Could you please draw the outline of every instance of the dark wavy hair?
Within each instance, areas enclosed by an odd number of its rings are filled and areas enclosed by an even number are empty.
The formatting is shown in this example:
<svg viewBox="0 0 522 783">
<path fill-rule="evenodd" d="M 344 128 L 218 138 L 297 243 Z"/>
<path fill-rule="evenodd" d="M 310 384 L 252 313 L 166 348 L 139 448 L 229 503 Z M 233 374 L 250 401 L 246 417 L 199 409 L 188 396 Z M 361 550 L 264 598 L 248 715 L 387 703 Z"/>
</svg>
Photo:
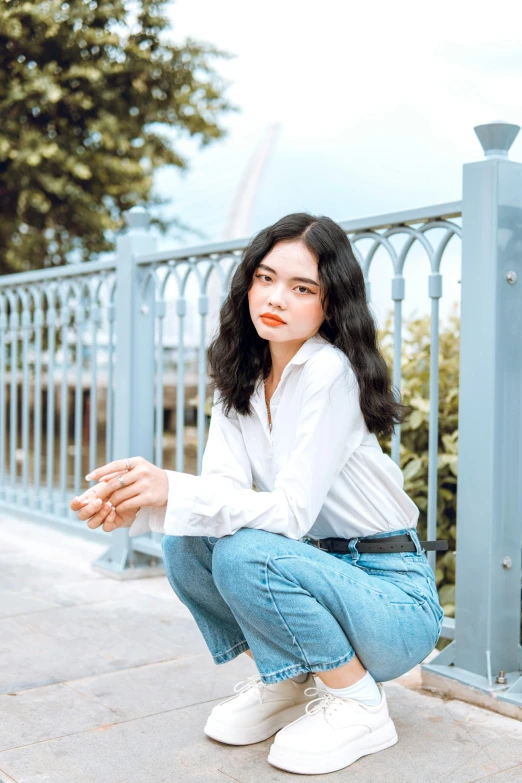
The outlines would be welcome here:
<svg viewBox="0 0 522 783">
<path fill-rule="evenodd" d="M 413 409 L 400 403 L 393 394 L 390 371 L 378 347 L 376 325 L 367 303 L 363 272 L 355 257 L 349 240 L 342 228 L 330 218 L 301 212 L 287 215 L 255 234 L 243 252 L 242 259 L 233 275 L 229 293 L 220 310 L 219 331 L 207 350 L 210 377 L 220 393 L 225 415 L 233 408 L 240 414 L 251 415 L 250 398 L 261 375 L 265 378 L 271 367 L 270 343 L 258 334 L 250 316 L 248 294 L 258 265 L 278 242 L 300 240 L 317 260 L 323 311 L 327 301 L 327 313 L 318 333 L 342 351 L 348 358 L 358 380 L 360 405 L 369 431 L 384 437 L 391 435 L 396 423 L 402 423 Z"/>
</svg>

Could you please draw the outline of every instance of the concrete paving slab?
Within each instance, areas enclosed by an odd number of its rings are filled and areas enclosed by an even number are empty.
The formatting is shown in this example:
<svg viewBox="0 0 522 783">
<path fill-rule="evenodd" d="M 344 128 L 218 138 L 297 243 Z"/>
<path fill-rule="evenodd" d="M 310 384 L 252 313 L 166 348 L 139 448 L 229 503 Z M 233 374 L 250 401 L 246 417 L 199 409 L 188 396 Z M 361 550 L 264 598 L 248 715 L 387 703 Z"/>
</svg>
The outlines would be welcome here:
<svg viewBox="0 0 522 783">
<path fill-rule="evenodd" d="M 133 718 L 144 717 L 186 706 L 228 698 L 232 694 L 235 683 L 257 672 L 254 663 L 246 656 L 240 656 L 228 665 L 217 667 L 209 655 L 188 655 L 184 658 L 162 664 L 147 665 L 112 674 L 75 680 L 61 684 L 30 689 L 14 694 L 0 696 L 0 751 L 72 734 L 102 725 L 119 723 Z M 220 674 L 218 668 L 225 669 Z"/>
<path fill-rule="evenodd" d="M 490 776 L 484 779 L 489 783 L 521 783 L 522 779 L 522 766 L 517 766 L 517 767 L 501 772 L 495 775 Z"/>
<path fill-rule="evenodd" d="M 0 751 L 28 745 L 50 739 L 80 732 L 113 722 L 115 715 L 114 711 L 107 707 L 63 684 L 28 689 L 17 694 L 0 696 Z"/>
<path fill-rule="evenodd" d="M 0 783 L 18 783 L 14 779 L 7 775 L 4 771 L 0 769 Z"/>
<path fill-rule="evenodd" d="M 69 606 L 76 606 L 101 602 L 105 603 L 109 600 L 129 600 L 129 592 L 121 582 L 105 577 L 94 579 L 82 579 L 78 581 L 59 581 L 55 584 L 43 587 L 36 593 L 33 589 L 22 592 L 11 591 L 15 605 L 29 599 L 38 597 L 49 604 L 48 608 L 55 608 Z M 6 616 L 16 616 L 8 605 Z M 2 602 L 0 598 L 0 617 L 3 613 L 1 607 Z M 38 612 L 38 606 L 33 610 Z M 17 612 L 21 614 L 27 612 Z"/>
<path fill-rule="evenodd" d="M 108 707 L 123 721 L 218 699 L 224 700 L 234 693 L 233 687 L 237 682 L 255 674 L 257 670 L 252 660 L 247 655 L 241 655 L 227 664 L 215 665 L 208 651 L 200 655 L 189 652 L 176 660 L 153 664 L 109 674 L 69 681 L 68 685 L 80 694 Z"/>
<path fill-rule="evenodd" d="M 522 723 L 503 716 L 460 701 L 447 701 L 444 708 L 457 724 L 463 727 L 475 744 L 481 749 L 475 758 L 475 765 L 479 771 L 494 772 L 522 765 Z M 449 779 L 447 783 L 461 783 L 460 778 Z M 468 778 L 464 778 L 463 783 L 468 783 Z M 470 777 L 469 782 L 477 778 Z"/>
<path fill-rule="evenodd" d="M 79 571 L 89 574 L 91 578 L 100 578 L 102 575 L 92 569 L 91 562 L 105 552 L 110 544 L 110 539 L 93 535 L 92 539 L 75 536 L 47 526 L 42 523 L 26 520 L 13 520 L 0 513 L 0 529 L 2 545 L 1 551 L 2 555 L 14 548 L 23 553 L 28 564 L 35 564 L 39 562 L 61 562 L 70 566 L 75 566 Z"/>
<path fill-rule="evenodd" d="M 179 657 L 189 650 L 197 653 L 207 649 L 194 621 L 184 617 L 176 617 L 171 605 L 148 596 L 133 594 L 131 600 L 108 601 L 85 605 L 62 608 L 0 620 L 0 693 L 12 692 L 41 685 L 46 685 Z"/>
<path fill-rule="evenodd" d="M 8 589 L 0 589 L 0 619 L 10 617 L 41 611 L 58 608 L 59 604 L 50 600 L 41 597 L 35 592 L 30 591 L 25 592 Z M 0 562 L 0 568 L 2 567 Z"/>
<path fill-rule="evenodd" d="M 226 783 L 228 777 L 220 772 L 232 754 L 239 754 L 245 761 L 259 753 L 248 746 L 240 748 L 223 745 L 201 736 L 201 727 L 211 706 L 207 703 L 138 720 L 106 726 L 77 734 L 0 753 L 0 768 L 17 781 L 25 783 L 142 783 Z"/>
<path fill-rule="evenodd" d="M 88 573 L 79 573 L 76 567 L 65 562 L 51 562 L 41 559 L 34 562 L 28 562 L 28 558 L 22 553 L 13 554 L 0 556 L 0 567 L 2 571 L 2 589 L 19 592 L 44 591 L 55 588 L 55 585 L 81 581 L 93 582 L 101 577 L 96 572 Z M 23 590 L 19 589 L 23 582 Z"/>
</svg>

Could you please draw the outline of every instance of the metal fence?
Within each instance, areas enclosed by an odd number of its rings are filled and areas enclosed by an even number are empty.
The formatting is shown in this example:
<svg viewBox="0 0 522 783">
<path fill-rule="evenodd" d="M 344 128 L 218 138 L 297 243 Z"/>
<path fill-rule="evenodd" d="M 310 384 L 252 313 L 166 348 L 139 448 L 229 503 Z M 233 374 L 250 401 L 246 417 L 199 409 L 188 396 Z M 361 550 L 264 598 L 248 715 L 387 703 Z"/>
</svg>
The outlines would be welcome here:
<svg viewBox="0 0 522 783">
<path fill-rule="evenodd" d="M 135 208 L 128 213 L 129 232 L 118 238 L 115 259 L 4 276 L 0 281 L 0 443 L 0 511 L 24 515 L 81 535 L 108 537 L 101 530 L 90 531 L 69 508 L 70 499 L 84 490 L 83 476 L 96 467 L 117 457 L 140 455 L 162 467 L 200 473 L 210 408 L 207 382 L 206 349 L 213 324 L 247 240 L 217 243 L 169 252 L 157 252 L 145 209 Z M 453 640 L 427 669 L 481 689 L 498 691 L 498 697 L 522 706 L 522 649 L 519 644 L 522 519 L 522 187 L 522 166 L 506 157 L 519 126 L 496 123 L 475 128 L 485 152 L 485 160 L 463 166 L 463 201 L 341 223 L 351 241 L 364 274 L 371 304 L 370 270 L 377 253 L 385 253 L 392 266 L 391 294 L 394 310 L 393 349 L 393 385 L 400 389 L 405 262 L 414 248 L 421 247 L 430 264 L 427 285 L 431 308 L 430 397 L 427 537 L 436 538 L 438 423 L 439 301 L 442 295 L 441 261 L 453 236 L 462 242 L 456 623 L 447 617 L 442 635 Z M 108 551 L 93 565 L 117 577 L 144 574 L 162 557 L 159 533 L 130 539 L 126 529 L 111 533 Z M 391 456 L 399 465 L 400 427 L 392 435 Z M 492 680 L 503 670 L 506 682 Z M 436 553 L 428 553 L 432 567 Z"/>
</svg>

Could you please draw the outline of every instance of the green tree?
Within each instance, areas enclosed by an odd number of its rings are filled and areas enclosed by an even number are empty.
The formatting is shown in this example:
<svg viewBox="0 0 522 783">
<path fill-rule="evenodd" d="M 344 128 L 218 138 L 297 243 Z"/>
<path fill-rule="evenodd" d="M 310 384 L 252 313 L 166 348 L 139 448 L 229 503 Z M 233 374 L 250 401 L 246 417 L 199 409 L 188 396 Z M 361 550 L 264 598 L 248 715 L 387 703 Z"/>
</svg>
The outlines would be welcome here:
<svg viewBox="0 0 522 783">
<path fill-rule="evenodd" d="M 0 274 L 65 263 L 72 250 L 80 261 L 90 260 L 98 253 L 113 250 L 113 233 L 123 228 L 123 211 L 137 204 L 164 204 L 153 191 L 153 171 L 167 164 L 186 170 L 188 162 L 175 148 L 174 135 L 165 133 L 167 126 L 176 130 L 178 137 L 194 136 L 203 147 L 227 134 L 218 122 L 223 112 L 239 110 L 222 96 L 228 84 L 212 69 L 211 58 L 235 56 L 189 37 L 180 46 L 167 39 L 169 21 L 165 14 L 166 0 L 139 0 L 131 7 L 123 0 L 3 0 L 0 10 Z M 178 217 L 171 221 L 155 220 L 162 231 L 172 224 L 186 228 Z"/>
</svg>

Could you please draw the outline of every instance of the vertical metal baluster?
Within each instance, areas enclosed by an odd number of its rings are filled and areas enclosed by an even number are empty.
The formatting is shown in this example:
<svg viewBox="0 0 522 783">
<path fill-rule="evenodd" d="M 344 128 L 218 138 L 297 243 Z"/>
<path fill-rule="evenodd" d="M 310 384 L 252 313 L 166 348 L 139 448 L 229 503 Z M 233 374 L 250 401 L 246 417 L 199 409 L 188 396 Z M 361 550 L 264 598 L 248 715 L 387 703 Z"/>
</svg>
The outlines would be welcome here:
<svg viewBox="0 0 522 783">
<path fill-rule="evenodd" d="M 85 315 L 85 309 L 82 301 L 84 286 L 78 286 L 75 311 L 76 351 L 75 407 L 74 442 L 74 460 L 73 491 L 75 496 L 82 492 L 81 482 L 82 478 L 82 456 L 83 452 L 82 443 L 83 405 L 83 339 Z M 68 514 L 73 515 L 76 523 L 78 521 L 75 513 L 68 508 Z"/>
<path fill-rule="evenodd" d="M 107 357 L 108 366 L 107 375 L 106 406 L 106 453 L 105 462 L 106 464 L 114 459 L 114 445 L 113 441 L 114 431 L 114 390 L 113 386 L 114 382 L 115 338 L 115 305 L 113 300 L 115 287 L 111 286 L 110 291 L 111 300 L 108 305 L 107 317 L 108 321 L 108 334 Z"/>
<path fill-rule="evenodd" d="M 365 281 L 366 299 L 368 305 L 371 305 L 371 284 L 368 277 L 365 277 Z"/>
<path fill-rule="evenodd" d="M 155 419 L 155 464 L 159 467 L 163 467 L 164 462 L 163 457 L 163 433 L 164 411 L 164 321 L 166 310 L 166 304 L 163 298 L 159 300 L 155 300 L 155 319 L 158 329 L 158 342 L 156 348 L 156 375 L 157 379 L 156 394 Z"/>
<path fill-rule="evenodd" d="M 7 320 L 5 307 L 6 303 L 4 295 L 0 295 L 0 495 L 2 499 L 7 500 L 5 477 L 6 436 L 6 423 L 5 419 L 6 413 L 5 401 L 6 351 L 6 342 Z"/>
<path fill-rule="evenodd" d="M 184 337 L 185 329 L 186 301 L 183 288 L 180 296 L 177 300 L 176 309 L 179 321 L 179 335 L 176 380 L 176 471 L 184 472 L 184 390 L 185 350 Z"/>
<path fill-rule="evenodd" d="M 89 414 L 89 446 L 88 473 L 97 468 L 97 442 L 98 420 L 97 408 L 98 398 L 97 372 L 98 364 L 98 329 L 100 325 L 100 308 L 98 302 L 98 289 L 94 285 L 91 291 L 91 308 L 90 313 L 91 335 L 91 351 L 90 372 L 91 376 Z"/>
<path fill-rule="evenodd" d="M 41 377 L 42 359 L 42 334 L 43 322 L 42 297 L 40 288 L 34 290 L 33 295 L 35 304 L 34 323 L 34 332 L 35 368 L 33 406 L 34 406 L 34 421 L 33 440 L 34 444 L 33 501 L 33 507 L 40 511 L 42 507 L 41 484 L 41 460 L 42 426 L 41 420 L 42 408 L 42 381 Z"/>
<path fill-rule="evenodd" d="M 70 312 L 67 299 L 68 293 L 68 289 L 64 286 L 61 292 L 60 323 L 61 335 L 62 357 L 61 399 L 60 406 L 60 478 L 59 491 L 60 495 L 59 508 L 59 515 L 68 518 L 67 487 L 67 468 L 68 456 L 67 451 L 68 429 L 68 379 L 67 375 L 68 363 L 68 336 Z"/>
<path fill-rule="evenodd" d="M 17 378 L 18 370 L 18 329 L 19 325 L 18 306 L 18 297 L 11 292 L 8 292 L 11 307 L 10 318 L 10 335 L 11 339 L 10 362 L 11 378 L 10 401 L 10 500 L 13 504 L 18 502 L 17 491 L 17 475 L 16 454 L 17 432 L 18 388 Z"/>
<path fill-rule="evenodd" d="M 29 359 L 28 355 L 29 345 L 29 335 L 31 327 L 31 316 L 29 308 L 29 299 L 25 291 L 21 291 L 22 315 L 22 480 L 21 501 L 24 506 L 30 507 L 29 486 L 28 480 L 29 466 Z"/>
<path fill-rule="evenodd" d="M 439 299 L 442 295 L 442 274 L 432 272 L 429 276 L 429 294 L 431 302 L 430 351 L 430 389 L 429 440 L 428 449 L 429 453 L 428 468 L 428 496 L 427 537 L 429 541 L 437 538 L 437 507 L 438 485 L 438 450 L 439 378 Z M 436 567 L 436 552 L 430 551 L 428 555 L 428 561 L 434 572 Z"/>
<path fill-rule="evenodd" d="M 398 394 L 400 394 L 402 373 L 401 363 L 402 349 L 402 303 L 405 293 L 405 283 L 404 278 L 401 273 L 400 275 L 395 275 L 392 281 L 392 298 L 394 301 L 394 329 L 393 342 L 394 348 L 393 371 L 393 384 L 396 389 Z M 400 467 L 400 453 L 401 425 L 397 424 L 392 435 L 391 446 L 391 457 Z"/>
<path fill-rule="evenodd" d="M 208 296 L 205 294 L 199 296 L 198 303 L 198 310 L 200 318 L 200 330 L 198 364 L 198 396 L 197 419 L 197 475 L 201 474 L 202 461 L 205 444 L 205 413 L 206 391 L 206 317 L 208 313 Z"/>
<path fill-rule="evenodd" d="M 47 458 L 47 490 L 44 510 L 50 513 L 58 513 L 54 495 L 54 459 L 55 425 L 54 417 L 55 411 L 55 381 L 54 377 L 56 345 L 56 330 L 57 312 L 55 306 L 55 296 L 56 290 L 54 286 L 47 295 L 48 309 L 47 307 L 46 321 L 48 333 L 47 387 L 47 419 L 46 436 Z"/>
</svg>

